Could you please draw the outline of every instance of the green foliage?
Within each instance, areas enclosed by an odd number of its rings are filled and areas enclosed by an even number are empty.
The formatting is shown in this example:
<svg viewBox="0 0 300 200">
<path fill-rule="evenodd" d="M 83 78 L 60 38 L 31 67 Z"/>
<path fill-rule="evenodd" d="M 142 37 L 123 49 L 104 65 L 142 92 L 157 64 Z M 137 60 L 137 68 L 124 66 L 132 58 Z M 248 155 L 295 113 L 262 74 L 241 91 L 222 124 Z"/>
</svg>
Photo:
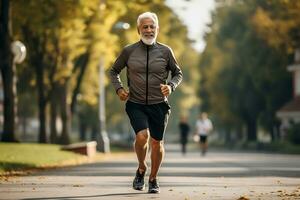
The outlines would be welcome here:
<svg viewBox="0 0 300 200">
<path fill-rule="evenodd" d="M 30 110 L 23 108 L 29 97 L 41 96 L 32 90 L 38 88 L 43 82 L 43 88 L 40 92 L 44 95 L 44 100 L 47 104 L 51 96 L 61 99 L 60 95 L 55 88 L 64 88 L 67 98 L 66 104 L 70 107 L 73 95 L 78 96 L 78 102 L 77 111 L 81 119 L 91 124 L 97 124 L 99 88 L 99 60 L 103 60 L 103 67 L 108 71 L 119 52 L 126 45 L 140 40 L 136 28 L 136 19 L 139 14 L 146 11 L 152 11 L 157 13 L 160 21 L 160 31 L 158 40 L 171 46 L 175 53 L 179 63 L 188 78 L 172 97 L 173 106 L 179 108 L 178 113 L 183 110 L 187 113 L 198 101 L 195 90 L 199 76 L 197 72 L 198 53 L 191 46 L 191 42 L 187 37 L 187 29 L 169 7 L 165 5 L 164 0 L 145 1 L 137 0 L 130 1 L 114 0 L 99 1 L 71 0 L 56 1 L 52 0 L 12 0 L 12 22 L 14 33 L 14 39 L 18 39 L 24 42 L 28 50 L 27 59 L 18 69 L 21 90 L 19 108 L 23 115 L 37 113 L 37 104 L 31 104 Z M 107 88 L 106 92 L 107 102 L 107 117 L 108 127 L 129 131 L 125 126 L 128 122 L 123 110 L 123 105 L 117 97 L 114 90 L 110 87 L 107 75 L 103 81 Z M 127 30 L 116 29 L 115 24 L 120 21 L 129 23 L 131 27 Z M 82 55 L 86 58 L 86 62 L 76 63 Z M 73 94 L 76 86 L 79 86 L 79 94 Z M 58 109 L 65 109 L 66 105 L 59 105 Z M 79 79 L 81 72 L 84 76 L 81 83 Z M 41 79 L 37 79 L 37 73 L 40 73 Z M 185 104 L 180 102 L 183 95 Z M 123 81 L 127 82 L 123 74 Z M 49 109 L 46 109 L 48 115 Z"/>
<path fill-rule="evenodd" d="M 264 1 L 256 0 L 256 6 L 255 13 L 252 18 L 256 29 L 260 36 L 266 40 L 271 46 L 278 49 L 282 48 L 286 50 L 287 52 L 292 53 L 294 49 L 300 46 L 300 12 L 300 1 L 287 0 L 269 1 Z"/>
<path fill-rule="evenodd" d="M 291 143 L 299 145 L 300 143 L 300 123 L 296 123 L 295 125 L 294 123 L 288 131 L 288 139 Z"/>
<path fill-rule="evenodd" d="M 242 1 L 218 8 L 213 18 L 213 22 L 211 25 L 211 31 L 206 36 L 207 46 L 202 56 L 200 63 L 202 76 L 200 94 L 202 98 L 202 108 L 210 110 L 216 117 L 220 123 L 220 126 L 232 129 L 240 129 L 240 126 L 247 126 L 248 139 L 256 140 L 257 119 L 263 127 L 271 132 L 277 121 L 274 113 L 291 97 L 291 76 L 286 70 L 289 55 L 283 50 L 274 48 L 261 34 L 253 23 L 253 18 L 256 14 L 256 7 L 259 3 Z M 256 23 L 264 23 L 257 20 Z"/>
</svg>

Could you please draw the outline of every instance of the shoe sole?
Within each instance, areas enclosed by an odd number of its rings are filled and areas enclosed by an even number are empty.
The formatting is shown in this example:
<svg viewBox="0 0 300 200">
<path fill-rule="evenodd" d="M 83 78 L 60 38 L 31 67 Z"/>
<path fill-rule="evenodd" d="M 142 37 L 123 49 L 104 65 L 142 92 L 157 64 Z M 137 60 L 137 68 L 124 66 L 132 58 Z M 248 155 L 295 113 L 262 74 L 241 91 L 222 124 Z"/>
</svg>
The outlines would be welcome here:
<svg viewBox="0 0 300 200">
<path fill-rule="evenodd" d="M 160 191 L 154 190 L 149 190 L 148 193 L 152 193 L 152 194 L 156 193 L 160 193 Z"/>
<path fill-rule="evenodd" d="M 138 190 L 141 191 L 145 189 L 145 186 L 141 187 L 133 187 L 134 190 Z"/>
</svg>

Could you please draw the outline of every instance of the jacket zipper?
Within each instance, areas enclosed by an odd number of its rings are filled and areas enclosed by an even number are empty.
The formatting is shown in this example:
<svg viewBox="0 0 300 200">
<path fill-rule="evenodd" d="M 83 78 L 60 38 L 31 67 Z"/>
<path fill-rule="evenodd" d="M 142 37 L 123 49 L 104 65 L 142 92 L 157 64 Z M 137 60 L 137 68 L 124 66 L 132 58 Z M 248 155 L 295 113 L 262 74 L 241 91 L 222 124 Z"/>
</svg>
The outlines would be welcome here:
<svg viewBox="0 0 300 200">
<path fill-rule="evenodd" d="M 148 64 L 149 60 L 149 47 L 147 44 L 147 55 L 146 70 L 146 105 L 148 105 L 148 76 L 149 68 Z"/>
</svg>

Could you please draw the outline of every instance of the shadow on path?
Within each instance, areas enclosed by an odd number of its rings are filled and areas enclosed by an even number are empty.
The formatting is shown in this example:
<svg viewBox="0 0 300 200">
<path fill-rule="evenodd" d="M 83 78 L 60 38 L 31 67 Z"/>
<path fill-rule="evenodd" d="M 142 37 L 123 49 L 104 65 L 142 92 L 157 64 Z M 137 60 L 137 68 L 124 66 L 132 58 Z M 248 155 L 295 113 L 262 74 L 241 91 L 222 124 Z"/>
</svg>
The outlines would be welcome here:
<svg viewBox="0 0 300 200">
<path fill-rule="evenodd" d="M 96 195 L 80 196 L 64 196 L 56 197 L 36 198 L 25 198 L 21 200 L 29 200 L 52 199 L 62 199 L 68 200 L 84 198 L 95 198 L 104 197 L 115 196 L 132 197 L 138 195 L 150 195 L 152 194 L 137 192 L 133 193 L 118 193 L 110 194 Z"/>
</svg>

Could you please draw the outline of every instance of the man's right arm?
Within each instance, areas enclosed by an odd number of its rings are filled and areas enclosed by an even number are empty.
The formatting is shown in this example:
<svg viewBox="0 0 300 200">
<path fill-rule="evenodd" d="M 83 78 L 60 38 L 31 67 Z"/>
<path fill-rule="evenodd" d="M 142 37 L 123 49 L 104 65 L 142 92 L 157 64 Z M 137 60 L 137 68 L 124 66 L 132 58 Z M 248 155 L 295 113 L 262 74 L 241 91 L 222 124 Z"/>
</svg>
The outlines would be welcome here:
<svg viewBox="0 0 300 200">
<path fill-rule="evenodd" d="M 126 65 L 127 59 L 126 52 L 126 48 L 124 48 L 121 53 L 117 58 L 113 65 L 112 66 L 110 70 L 110 75 L 111 83 L 112 83 L 117 94 L 118 94 L 119 90 L 123 88 L 123 85 L 120 78 L 120 73 L 122 70 Z"/>
</svg>

